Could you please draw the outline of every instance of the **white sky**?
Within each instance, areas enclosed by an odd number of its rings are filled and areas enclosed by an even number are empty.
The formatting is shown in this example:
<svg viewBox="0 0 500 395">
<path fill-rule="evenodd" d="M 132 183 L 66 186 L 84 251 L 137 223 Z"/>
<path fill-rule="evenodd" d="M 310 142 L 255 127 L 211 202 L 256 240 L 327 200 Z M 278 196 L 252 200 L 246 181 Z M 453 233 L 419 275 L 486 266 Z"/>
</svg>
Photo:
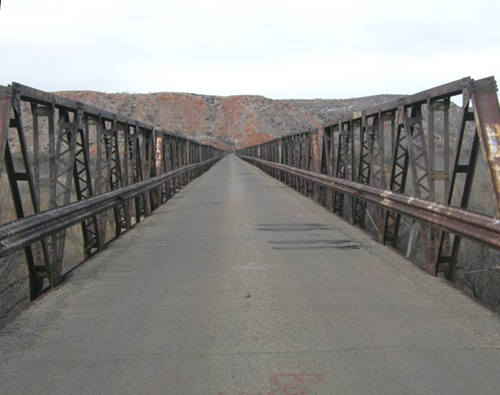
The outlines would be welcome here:
<svg viewBox="0 0 500 395">
<path fill-rule="evenodd" d="M 225 95 L 238 94 L 258 94 L 273 98 L 341 98 L 383 93 L 412 93 L 466 76 L 477 78 L 493 75 L 500 79 L 500 0 L 421 0 L 414 2 L 399 0 L 356 1 L 288 0 L 207 1 L 135 0 L 3 0 L 0 14 L 0 85 L 15 81 L 45 90 L 91 89 L 112 92 L 120 91 L 141 92 L 175 91 Z"/>
</svg>

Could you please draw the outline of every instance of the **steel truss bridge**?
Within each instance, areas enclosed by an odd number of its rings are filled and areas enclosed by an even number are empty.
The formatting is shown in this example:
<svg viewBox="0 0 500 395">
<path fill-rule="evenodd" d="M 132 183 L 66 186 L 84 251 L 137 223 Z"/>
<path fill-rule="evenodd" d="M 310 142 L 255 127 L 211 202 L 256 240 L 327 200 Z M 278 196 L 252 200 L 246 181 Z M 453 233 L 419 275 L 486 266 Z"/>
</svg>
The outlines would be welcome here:
<svg viewBox="0 0 500 395">
<path fill-rule="evenodd" d="M 319 131 L 315 130 L 288 136 L 238 151 L 240 157 L 256 165 L 298 191 L 311 197 L 351 224 L 362 228 L 383 244 L 401 248 L 410 256 L 414 248 L 416 230 L 420 233 L 425 270 L 434 275 L 442 273 L 452 282 L 456 280 L 457 260 L 462 236 L 495 248 L 500 248 L 500 222 L 496 216 L 481 215 L 468 209 L 478 155 L 481 150 L 487 160 L 497 214 L 500 208 L 500 116 L 495 79 L 491 77 L 479 80 L 467 78 L 430 89 L 359 113 L 354 116 L 341 119 Z M 450 107 L 454 99 L 461 103 L 458 130 L 450 130 Z M 402 229 L 402 215 L 411 220 L 404 224 L 406 229 Z M 443 145 L 437 154 L 438 139 Z"/>
<path fill-rule="evenodd" d="M 119 236 L 151 213 L 191 180 L 207 170 L 223 154 L 220 150 L 155 128 L 136 120 L 59 96 L 43 92 L 14 82 L 8 88 L 0 88 L 0 147 L 2 170 L 7 176 L 18 221 L 2 226 L 0 232 L 0 256 L 23 247 L 30 275 L 31 298 L 36 298 L 45 288 L 53 286 L 61 281 L 67 227 L 80 223 L 84 255 L 87 259 L 104 248 L 108 242 Z M 48 166 L 41 166 L 41 139 L 48 144 Z M 27 135 L 22 112 L 22 105 L 29 106 L 29 124 L 32 135 Z M 112 209 L 114 214 L 113 232 L 107 231 L 106 209 Z M 21 160 L 14 164 L 13 149 L 20 154 Z"/>
<path fill-rule="evenodd" d="M 0 320 L 0 393 L 83 393 L 262 394 L 498 394 L 500 371 L 500 321 L 496 313 L 475 301 L 480 291 L 462 288 L 463 278 L 479 278 L 492 299 L 482 301 L 492 310 L 500 283 L 498 262 L 500 243 L 500 113 L 495 79 L 465 78 L 353 114 L 321 128 L 281 137 L 231 153 L 83 103 L 14 83 L 0 89 L 0 313 L 8 318 Z"/>
</svg>

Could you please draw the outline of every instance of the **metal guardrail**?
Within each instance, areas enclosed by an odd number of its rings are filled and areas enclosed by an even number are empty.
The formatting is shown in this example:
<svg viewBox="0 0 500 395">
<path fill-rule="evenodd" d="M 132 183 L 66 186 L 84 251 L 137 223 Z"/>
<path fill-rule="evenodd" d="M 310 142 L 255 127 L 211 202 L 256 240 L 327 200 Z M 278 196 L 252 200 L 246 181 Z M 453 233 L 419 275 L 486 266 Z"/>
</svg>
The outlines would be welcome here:
<svg viewBox="0 0 500 395">
<path fill-rule="evenodd" d="M 309 182 L 342 192 L 364 201 L 374 203 L 385 209 L 406 215 L 441 229 L 482 243 L 489 246 L 500 249 L 500 219 L 472 212 L 462 209 L 424 200 L 361 184 L 293 167 L 243 155 L 238 155 L 243 159 L 268 171 L 275 169 L 283 172 L 290 176 L 300 177 Z"/>
<path fill-rule="evenodd" d="M 167 200 L 181 188 L 208 168 L 223 155 L 222 151 L 214 147 L 157 129 L 152 126 L 136 120 L 60 96 L 38 90 L 13 82 L 9 87 L 0 87 L 0 174 L 6 173 L 15 214 L 17 221 L 0 225 L 0 257 L 23 247 L 29 270 L 31 298 L 35 298 L 44 290 L 60 282 L 63 272 L 67 227 L 81 223 L 81 239 L 85 259 L 100 251 L 112 240 L 131 228 Z M 114 219 L 110 221 L 107 210 L 112 210 Z"/>
<path fill-rule="evenodd" d="M 194 171 L 203 171 L 215 163 L 219 158 L 213 158 L 202 162 L 186 166 L 149 179 L 83 200 L 27 217 L 11 223 L 0 226 L 0 258 L 18 249 L 28 246 L 34 242 L 94 216 L 106 210 L 116 207 L 124 202 L 147 192 L 169 181 Z"/>
<path fill-rule="evenodd" d="M 496 248 L 500 248 L 499 219 L 468 210 L 479 153 L 482 149 L 488 167 L 497 216 L 500 210 L 500 113 L 494 77 L 475 80 L 468 77 L 362 111 L 336 121 L 322 129 L 281 137 L 262 144 L 242 149 L 237 152 L 239 156 L 257 165 L 270 174 L 301 192 L 314 198 L 333 212 L 368 232 L 378 241 L 406 251 L 407 258 L 415 252 L 416 234 L 420 237 L 425 268 L 431 274 L 443 273 L 453 283 L 456 279 L 458 255 L 462 236 Z M 402 232 L 403 215 L 414 221 L 407 226 L 409 232 Z M 452 114 L 459 119 L 453 129 Z M 460 99 L 462 106 L 454 105 Z"/>
</svg>

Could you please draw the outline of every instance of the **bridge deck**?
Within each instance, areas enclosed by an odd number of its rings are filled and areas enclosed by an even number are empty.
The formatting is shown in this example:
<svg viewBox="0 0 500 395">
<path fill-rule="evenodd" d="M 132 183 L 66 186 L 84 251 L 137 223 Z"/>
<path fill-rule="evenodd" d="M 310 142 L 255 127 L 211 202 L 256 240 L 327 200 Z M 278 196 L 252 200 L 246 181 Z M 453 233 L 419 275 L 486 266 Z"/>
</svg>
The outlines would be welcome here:
<svg viewBox="0 0 500 395">
<path fill-rule="evenodd" d="M 112 245 L 109 249 L 74 271 L 67 283 L 40 299 L 1 332 L 0 393 L 64 393 L 288 394 L 335 393 L 414 394 L 440 393 L 461 394 L 498 393 L 500 372 L 500 322 L 496 316 L 436 278 L 428 276 L 390 250 L 379 245 L 311 201 L 231 155 L 183 190 L 142 224 Z"/>
</svg>

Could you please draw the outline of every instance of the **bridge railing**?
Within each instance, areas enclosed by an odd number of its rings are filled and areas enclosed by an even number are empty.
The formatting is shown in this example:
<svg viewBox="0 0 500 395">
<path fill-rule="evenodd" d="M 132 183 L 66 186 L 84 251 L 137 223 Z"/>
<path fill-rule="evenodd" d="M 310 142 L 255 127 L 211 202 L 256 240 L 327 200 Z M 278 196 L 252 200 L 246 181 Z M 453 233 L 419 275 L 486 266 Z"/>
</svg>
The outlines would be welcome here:
<svg viewBox="0 0 500 395">
<path fill-rule="evenodd" d="M 14 82 L 9 87 L 0 87 L 0 174 L 7 174 L 0 179 L 2 194 L 0 220 L 0 256 L 11 255 L 23 248 L 28 268 L 31 298 L 38 296 L 43 290 L 58 283 L 65 271 L 71 269 L 75 262 L 66 262 L 77 256 L 86 259 L 103 249 L 109 242 L 131 228 L 168 199 L 191 180 L 206 170 L 222 156 L 223 152 L 213 147 L 160 130 L 136 120 L 60 96 L 44 92 Z"/>
<path fill-rule="evenodd" d="M 458 257 L 462 236 L 491 247 L 500 248 L 500 132 L 500 114 L 494 77 L 479 80 L 466 78 L 390 102 L 336 121 L 322 129 L 286 136 L 258 145 L 239 150 L 237 154 L 302 193 L 310 196 L 352 224 L 362 228 L 382 243 L 393 246 L 410 257 L 419 253 L 422 267 L 434 275 L 441 273 L 452 282 L 456 281 Z M 471 193 L 483 193 L 482 197 L 469 208 Z M 478 158 L 481 150 L 484 154 L 481 162 Z"/>
</svg>

